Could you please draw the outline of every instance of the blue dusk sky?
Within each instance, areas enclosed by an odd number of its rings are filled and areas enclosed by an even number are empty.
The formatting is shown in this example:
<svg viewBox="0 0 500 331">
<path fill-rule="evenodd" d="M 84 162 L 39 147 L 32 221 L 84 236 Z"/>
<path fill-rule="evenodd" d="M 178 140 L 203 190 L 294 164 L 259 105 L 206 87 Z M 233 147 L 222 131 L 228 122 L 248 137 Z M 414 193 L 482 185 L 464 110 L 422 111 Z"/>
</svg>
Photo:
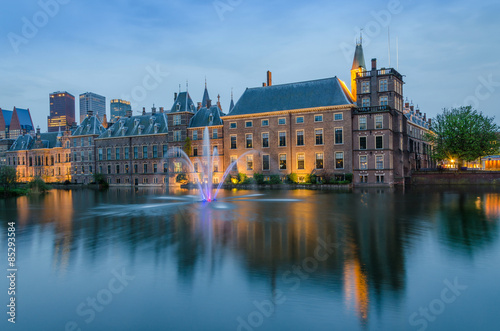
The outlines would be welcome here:
<svg viewBox="0 0 500 331">
<path fill-rule="evenodd" d="M 423 1 L 407 0 L 373 1 L 208 0 L 142 0 L 20 0 L 2 2 L 0 17 L 1 36 L 0 89 L 0 107 L 4 109 L 30 108 L 34 124 L 46 130 L 49 111 L 49 93 L 57 91 L 68 91 L 76 97 L 76 117 L 80 118 L 78 95 L 85 92 L 94 92 L 105 96 L 109 115 L 109 100 L 121 98 L 131 101 L 136 111 L 153 106 L 171 108 L 175 92 L 186 89 L 186 81 L 194 102 L 201 101 L 206 78 L 211 99 L 215 101 L 220 93 L 223 111 L 228 112 L 232 88 L 236 102 L 247 87 L 262 86 L 268 70 L 272 71 L 274 85 L 337 76 L 349 86 L 350 72 L 356 39 L 363 28 L 363 45 L 366 63 L 370 68 L 370 58 L 377 58 L 379 67 L 394 67 L 405 76 L 404 95 L 432 118 L 443 108 L 471 104 L 491 117 L 497 115 L 500 102 L 500 21 L 497 16 L 500 11 L 499 0 L 465 1 Z M 390 32 L 390 64 L 389 59 L 388 28 Z"/>
</svg>

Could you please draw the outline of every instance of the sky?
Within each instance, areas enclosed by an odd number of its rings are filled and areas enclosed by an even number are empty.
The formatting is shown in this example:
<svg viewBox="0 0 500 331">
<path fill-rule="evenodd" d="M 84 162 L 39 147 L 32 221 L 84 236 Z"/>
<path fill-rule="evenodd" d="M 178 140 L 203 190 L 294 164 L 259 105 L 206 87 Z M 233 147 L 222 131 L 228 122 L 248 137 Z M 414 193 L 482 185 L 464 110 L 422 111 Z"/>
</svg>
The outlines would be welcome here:
<svg viewBox="0 0 500 331">
<path fill-rule="evenodd" d="M 34 125 L 46 131 L 49 112 L 49 94 L 56 91 L 67 91 L 76 97 L 75 114 L 79 119 L 79 93 L 93 92 L 106 97 L 108 119 L 110 99 L 125 99 L 132 102 L 134 112 L 153 107 L 171 109 L 175 92 L 188 90 L 195 103 L 201 101 L 206 79 L 211 99 L 215 102 L 219 94 L 223 111 L 228 112 L 232 90 L 235 104 L 246 88 L 262 86 L 268 69 L 273 73 L 273 84 L 283 84 L 337 76 L 349 86 L 350 70 L 356 41 L 362 29 L 364 55 L 368 68 L 371 58 L 377 58 L 378 67 L 394 67 L 404 76 L 404 95 L 430 117 L 436 116 L 444 108 L 471 105 L 489 116 L 497 115 L 500 101 L 500 21 L 497 17 L 500 7 L 498 0 L 483 0 L 479 3 L 468 1 L 392 0 L 386 1 L 286 0 L 141 0 L 20 0 L 2 2 L 0 13 L 0 108 L 11 110 L 15 107 L 30 109 Z"/>
</svg>

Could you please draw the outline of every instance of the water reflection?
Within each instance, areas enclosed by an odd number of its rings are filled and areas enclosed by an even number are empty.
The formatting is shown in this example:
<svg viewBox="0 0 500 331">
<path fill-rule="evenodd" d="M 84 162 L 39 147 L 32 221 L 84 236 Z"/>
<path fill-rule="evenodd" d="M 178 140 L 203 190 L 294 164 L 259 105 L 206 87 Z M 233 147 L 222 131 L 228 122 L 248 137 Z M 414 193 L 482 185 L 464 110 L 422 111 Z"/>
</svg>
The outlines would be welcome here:
<svg viewBox="0 0 500 331">
<path fill-rule="evenodd" d="M 385 307 L 399 307 L 404 298 L 407 281 L 405 258 L 428 229 L 435 227 L 445 245 L 456 251 L 472 252 L 493 243 L 497 238 L 497 226 L 500 216 L 500 194 L 493 192 L 452 192 L 435 190 L 423 193 L 415 190 L 404 193 L 389 189 L 362 190 L 349 193 L 330 193 L 311 191 L 266 192 L 265 197 L 247 196 L 246 200 L 236 199 L 246 193 L 226 191 L 221 193 L 226 200 L 220 204 L 225 208 L 214 208 L 207 204 L 193 202 L 189 192 L 166 192 L 159 190 L 113 189 L 105 192 L 91 191 L 52 191 L 47 195 L 35 197 L 22 197 L 8 202 L 2 201 L 2 220 L 17 219 L 20 227 L 27 236 L 46 236 L 47 232 L 37 232 L 37 227 L 50 227 L 52 235 L 52 266 L 58 276 L 64 277 L 69 269 L 78 269 L 77 265 L 92 268 L 108 258 L 122 259 L 130 266 L 150 264 L 152 270 L 163 270 L 175 266 L 178 285 L 188 289 L 194 287 L 196 276 L 212 278 L 231 260 L 238 260 L 250 287 L 267 284 L 270 298 L 277 288 L 286 289 L 291 287 L 283 276 L 295 266 L 301 266 L 307 258 L 313 257 L 318 246 L 318 238 L 337 243 L 333 252 L 326 261 L 317 261 L 318 267 L 308 276 L 298 294 L 307 298 L 307 290 L 316 289 L 342 297 L 347 314 L 352 314 L 362 326 L 368 325 L 372 311 Z M 47 238 L 32 239 L 32 245 Z M 325 296 L 324 300 L 331 301 L 334 297 Z"/>
</svg>

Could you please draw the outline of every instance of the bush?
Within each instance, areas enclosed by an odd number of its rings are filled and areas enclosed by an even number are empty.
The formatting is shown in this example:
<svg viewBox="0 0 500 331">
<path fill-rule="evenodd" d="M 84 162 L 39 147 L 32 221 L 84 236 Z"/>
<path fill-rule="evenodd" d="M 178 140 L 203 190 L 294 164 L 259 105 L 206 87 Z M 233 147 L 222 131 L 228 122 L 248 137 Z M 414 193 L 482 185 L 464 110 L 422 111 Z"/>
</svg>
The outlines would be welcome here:
<svg viewBox="0 0 500 331">
<path fill-rule="evenodd" d="M 295 173 L 289 173 L 291 174 L 287 175 L 287 183 L 292 184 L 297 184 L 298 182 L 298 175 Z"/>
<path fill-rule="evenodd" d="M 93 178 L 94 176 L 94 182 L 100 186 L 100 188 L 101 188 L 105 189 L 109 187 L 109 185 L 106 180 L 104 175 L 100 173 L 94 173 Z"/>
<path fill-rule="evenodd" d="M 254 177 L 255 182 L 260 185 L 265 184 L 264 177 L 264 175 L 260 173 L 255 173 L 253 179 Z"/>
<path fill-rule="evenodd" d="M 352 183 L 353 179 L 353 174 L 349 173 L 347 174 L 345 174 L 345 181 L 349 181 L 347 182 Z"/>
<path fill-rule="evenodd" d="M 184 185 L 185 183 L 186 185 L 188 181 L 187 176 L 187 175 L 183 173 L 179 173 L 176 177 L 176 183 L 179 183 Z"/>
<path fill-rule="evenodd" d="M 271 174 L 269 183 L 272 184 L 280 184 L 282 183 L 281 179 L 279 175 L 272 175 Z"/>
<path fill-rule="evenodd" d="M 31 191 L 33 193 L 43 193 L 51 189 L 50 186 L 48 186 L 42 178 L 37 176 L 28 183 L 28 187 Z"/>
</svg>

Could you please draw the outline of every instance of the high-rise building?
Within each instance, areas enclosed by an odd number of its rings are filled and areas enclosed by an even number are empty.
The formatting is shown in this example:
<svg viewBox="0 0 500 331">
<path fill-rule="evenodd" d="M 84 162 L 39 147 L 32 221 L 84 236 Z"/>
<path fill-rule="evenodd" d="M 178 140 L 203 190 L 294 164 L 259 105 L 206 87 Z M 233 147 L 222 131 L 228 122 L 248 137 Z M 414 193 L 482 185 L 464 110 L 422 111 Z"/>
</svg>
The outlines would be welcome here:
<svg viewBox="0 0 500 331">
<path fill-rule="evenodd" d="M 86 92 L 79 96 L 80 102 L 80 123 L 82 123 L 84 119 L 88 116 L 96 115 L 100 121 L 102 121 L 106 112 L 106 97 L 90 92 Z"/>
<path fill-rule="evenodd" d="M 75 121 L 75 97 L 68 92 L 64 91 L 65 92 L 55 92 L 50 95 L 50 116 L 48 116 L 48 132 L 56 132 L 60 130 L 65 131 L 66 127 L 72 125 Z"/>
<path fill-rule="evenodd" d="M 129 112 L 131 112 L 131 103 L 128 101 L 123 100 L 119 99 L 112 99 L 110 103 L 110 108 L 111 122 L 115 123 L 119 118 L 128 116 Z"/>
</svg>

